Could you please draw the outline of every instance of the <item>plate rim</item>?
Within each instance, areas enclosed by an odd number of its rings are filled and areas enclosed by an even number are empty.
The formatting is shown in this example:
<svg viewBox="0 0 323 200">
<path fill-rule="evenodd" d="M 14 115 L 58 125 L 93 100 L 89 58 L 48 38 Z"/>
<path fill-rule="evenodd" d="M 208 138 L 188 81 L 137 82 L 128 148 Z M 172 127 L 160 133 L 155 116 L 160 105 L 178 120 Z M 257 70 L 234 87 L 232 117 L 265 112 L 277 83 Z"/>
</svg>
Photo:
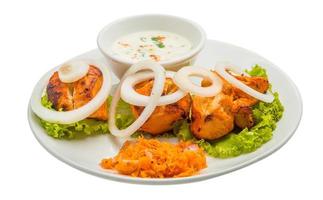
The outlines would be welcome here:
<svg viewBox="0 0 323 200">
<path fill-rule="evenodd" d="M 149 178 L 145 178 L 131 177 L 119 174 L 111 173 L 103 173 L 93 170 L 87 168 L 68 159 L 58 155 L 57 153 L 48 148 L 38 136 L 34 129 L 34 126 L 32 122 L 32 117 L 33 113 L 30 106 L 30 99 L 28 104 L 27 115 L 29 125 L 32 132 L 34 136 L 44 149 L 56 158 L 66 164 L 76 169 L 81 171 L 101 178 L 108 179 L 120 182 L 136 184 L 155 185 L 179 184 L 195 182 L 204 180 L 220 176 L 243 168 L 248 166 L 261 160 L 269 156 L 278 150 L 286 144 L 295 133 L 301 121 L 303 113 L 303 101 L 301 95 L 297 86 L 288 75 L 280 68 L 272 62 L 268 60 L 262 56 L 252 51 L 242 47 L 232 44 L 225 42 L 214 40 L 207 39 L 206 43 L 219 43 L 237 48 L 262 58 L 267 62 L 271 64 L 271 67 L 277 70 L 285 76 L 292 87 L 299 101 L 298 105 L 300 110 L 296 125 L 294 128 L 285 140 L 275 144 L 273 148 L 269 149 L 261 154 L 255 156 L 255 157 L 244 162 L 239 163 L 229 168 L 225 168 L 219 172 L 212 172 L 205 174 L 200 174 L 193 176 L 188 177 L 172 178 L 155 179 Z M 98 50 L 97 48 L 81 54 L 76 57 Z"/>
</svg>

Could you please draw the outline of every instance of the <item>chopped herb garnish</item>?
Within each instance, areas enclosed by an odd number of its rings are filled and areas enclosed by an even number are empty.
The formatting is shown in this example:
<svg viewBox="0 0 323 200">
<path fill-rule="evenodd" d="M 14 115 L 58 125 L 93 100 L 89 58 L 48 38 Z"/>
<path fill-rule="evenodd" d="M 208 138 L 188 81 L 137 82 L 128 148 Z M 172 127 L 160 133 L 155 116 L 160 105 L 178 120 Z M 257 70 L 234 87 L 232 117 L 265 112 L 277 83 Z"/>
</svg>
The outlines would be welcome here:
<svg viewBox="0 0 323 200">
<path fill-rule="evenodd" d="M 164 48 L 165 46 L 161 40 L 163 40 L 163 37 L 157 36 L 159 37 L 151 37 L 151 40 L 155 42 L 153 43 L 160 48 Z"/>
<path fill-rule="evenodd" d="M 157 46 L 160 48 L 164 48 L 166 46 L 162 43 L 158 43 Z"/>
</svg>

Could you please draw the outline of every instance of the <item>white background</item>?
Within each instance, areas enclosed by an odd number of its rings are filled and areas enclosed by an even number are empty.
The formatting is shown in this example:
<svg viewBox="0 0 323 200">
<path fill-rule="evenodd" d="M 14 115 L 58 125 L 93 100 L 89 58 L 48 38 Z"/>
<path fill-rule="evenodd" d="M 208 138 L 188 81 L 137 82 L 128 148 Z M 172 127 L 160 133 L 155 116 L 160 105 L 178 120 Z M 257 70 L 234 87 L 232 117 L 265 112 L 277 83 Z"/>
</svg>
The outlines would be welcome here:
<svg viewBox="0 0 323 200">
<path fill-rule="evenodd" d="M 0 199 L 41 199 L 137 199 L 245 199 L 278 199 L 283 198 L 322 199 L 323 141 L 322 93 L 323 23 L 323 6 L 317 1 L 282 1 L 266 1 L 254 0 L 234 1 L 228 0 L 224 1 L 152 0 L 148 1 L 138 0 L 127 1 L 121 0 L 107 1 L 58 1 L 21 1 L 9 0 L 0 2 L 0 96 L 0 125 Z M 96 36 L 100 29 L 113 20 L 125 16 L 145 13 L 157 13 L 177 15 L 191 19 L 202 25 L 210 38 L 235 44 L 256 52 L 275 63 L 288 73 L 300 89 L 304 103 L 304 112 L 302 121 L 294 137 L 280 150 L 264 160 L 245 168 L 223 176 L 201 182 L 181 185 L 157 186 L 134 185 L 110 181 L 92 176 L 74 169 L 59 161 L 44 150 L 32 135 L 27 122 L 26 113 L 29 96 L 35 83 L 47 70 L 68 59 L 96 47 Z"/>
</svg>

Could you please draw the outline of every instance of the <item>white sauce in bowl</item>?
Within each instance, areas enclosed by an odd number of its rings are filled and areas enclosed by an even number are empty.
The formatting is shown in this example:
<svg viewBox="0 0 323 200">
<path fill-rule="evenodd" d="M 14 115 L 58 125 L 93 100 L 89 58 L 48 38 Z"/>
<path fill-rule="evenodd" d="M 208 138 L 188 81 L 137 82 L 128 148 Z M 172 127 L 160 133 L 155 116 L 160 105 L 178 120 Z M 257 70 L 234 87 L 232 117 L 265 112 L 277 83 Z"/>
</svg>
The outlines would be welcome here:
<svg viewBox="0 0 323 200">
<path fill-rule="evenodd" d="M 147 31 L 137 32 L 126 35 L 119 38 L 111 45 L 111 50 L 112 54 L 121 58 L 125 58 L 133 62 L 150 59 L 156 61 L 161 61 L 168 60 L 173 58 L 184 54 L 191 50 L 192 46 L 191 42 L 184 37 L 174 33 L 162 31 L 153 30 L 151 31 Z"/>
</svg>

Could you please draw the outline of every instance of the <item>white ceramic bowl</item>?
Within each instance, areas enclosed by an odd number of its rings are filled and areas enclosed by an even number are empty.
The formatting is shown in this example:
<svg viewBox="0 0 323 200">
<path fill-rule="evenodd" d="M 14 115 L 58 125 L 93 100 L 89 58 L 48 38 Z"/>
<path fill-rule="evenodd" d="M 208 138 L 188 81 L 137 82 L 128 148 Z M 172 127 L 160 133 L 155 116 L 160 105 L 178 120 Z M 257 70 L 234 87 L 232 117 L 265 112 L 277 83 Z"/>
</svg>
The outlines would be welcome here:
<svg viewBox="0 0 323 200">
<path fill-rule="evenodd" d="M 114 41 L 121 36 L 131 33 L 148 30 L 158 30 L 172 32 L 185 37 L 192 43 L 192 49 L 188 52 L 172 59 L 161 61 L 159 63 L 168 70 L 176 71 L 183 66 L 193 64 L 194 61 L 198 53 L 203 49 L 206 39 L 206 35 L 203 29 L 197 24 L 189 20 L 178 17 L 167 15 L 141 15 L 137 16 L 134 16 L 121 19 L 111 23 L 102 29 L 99 34 L 97 40 L 98 48 L 105 57 L 108 64 L 117 77 L 121 78 L 124 73 L 134 62 L 130 62 L 126 59 L 114 56 L 110 50 L 110 48 Z"/>
</svg>

